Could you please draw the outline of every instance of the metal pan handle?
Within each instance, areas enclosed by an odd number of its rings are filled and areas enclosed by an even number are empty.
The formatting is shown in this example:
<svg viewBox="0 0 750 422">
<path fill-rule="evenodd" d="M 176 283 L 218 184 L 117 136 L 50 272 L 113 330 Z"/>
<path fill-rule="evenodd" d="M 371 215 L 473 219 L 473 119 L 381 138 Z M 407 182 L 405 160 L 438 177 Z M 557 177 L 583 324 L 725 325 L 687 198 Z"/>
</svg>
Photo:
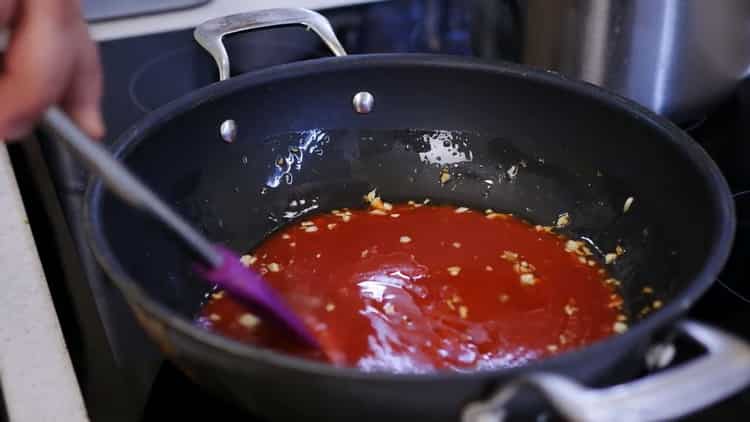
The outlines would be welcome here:
<svg viewBox="0 0 750 422">
<path fill-rule="evenodd" d="M 278 8 L 238 14 L 222 17 L 207 21 L 197 26 L 194 32 L 194 38 L 200 45 L 212 55 L 219 69 L 219 79 L 222 81 L 230 77 L 230 68 L 229 57 L 222 40 L 225 35 L 240 32 L 257 29 L 291 25 L 304 25 L 319 36 L 335 56 L 343 56 L 347 54 L 335 34 L 328 20 L 319 13 L 304 8 Z"/>
<path fill-rule="evenodd" d="M 529 387 L 538 391 L 566 418 L 572 421 L 656 421 L 681 417 L 724 399 L 741 390 L 750 382 L 750 345 L 738 338 L 720 330 L 694 321 L 683 321 L 677 329 L 707 349 L 705 354 L 691 361 L 633 382 L 600 389 L 590 389 L 559 375 L 540 373 L 521 378 L 503 387 L 488 400 L 469 404 L 463 411 L 462 422 L 478 422 L 501 421 L 506 413 L 504 407 L 522 387 Z"/>
</svg>

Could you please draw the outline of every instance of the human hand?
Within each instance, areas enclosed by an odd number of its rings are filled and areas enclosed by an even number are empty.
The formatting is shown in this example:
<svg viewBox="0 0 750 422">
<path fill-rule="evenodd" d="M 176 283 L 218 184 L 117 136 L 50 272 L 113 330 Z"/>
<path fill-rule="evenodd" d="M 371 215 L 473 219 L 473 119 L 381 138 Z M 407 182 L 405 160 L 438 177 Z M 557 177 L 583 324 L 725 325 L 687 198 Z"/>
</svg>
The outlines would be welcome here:
<svg viewBox="0 0 750 422">
<path fill-rule="evenodd" d="M 102 87 L 102 77 L 97 48 L 89 36 L 86 24 L 82 18 L 79 0 L 0 0 L 0 28 L 10 29 L 10 40 L 3 59 L 3 66 L 0 72 L 0 139 L 15 139 L 27 134 L 48 107 L 55 104 L 63 108 L 86 133 L 95 138 L 103 137 L 105 128 L 101 117 L 100 102 Z"/>
</svg>

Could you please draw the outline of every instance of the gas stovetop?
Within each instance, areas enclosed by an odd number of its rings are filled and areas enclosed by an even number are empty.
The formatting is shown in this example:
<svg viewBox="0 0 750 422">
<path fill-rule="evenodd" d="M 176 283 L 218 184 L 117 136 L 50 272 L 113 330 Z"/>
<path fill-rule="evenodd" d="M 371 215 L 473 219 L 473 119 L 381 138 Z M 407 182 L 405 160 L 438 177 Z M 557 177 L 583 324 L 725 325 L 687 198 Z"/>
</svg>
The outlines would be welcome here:
<svg viewBox="0 0 750 422">
<path fill-rule="evenodd" d="M 164 359 L 136 324 L 119 293 L 97 267 L 85 243 L 81 225 L 81 201 L 87 175 L 54 143 L 29 142 L 11 147 L 11 152 L 48 280 L 63 281 L 49 285 L 91 418 L 96 421 L 154 421 L 183 416 L 224 420 L 257 420 L 232 406 L 208 395 Z M 325 11 L 347 50 L 352 54 L 374 52 L 431 52 L 513 59 L 516 49 L 512 48 L 517 32 L 507 19 L 488 19 L 467 6 L 475 2 L 442 0 L 401 0 Z M 103 104 L 110 142 L 146 113 L 190 91 L 216 81 L 214 62 L 192 41 L 192 31 L 186 30 L 106 42 L 100 46 L 105 72 L 105 96 Z M 736 193 L 750 191 L 750 169 L 743 164 L 750 153 L 750 94 L 750 83 L 743 84 L 727 103 L 687 129 L 715 158 Z M 718 325 L 750 340 L 750 291 L 743 263 L 750 253 L 750 193 L 738 196 L 739 230 L 732 261 L 715 285 L 690 313 L 690 317 Z M 327 49 L 301 28 L 282 28 L 226 37 L 235 74 L 281 63 L 325 56 Z M 750 411 L 750 389 L 687 420 L 739 420 Z"/>
</svg>

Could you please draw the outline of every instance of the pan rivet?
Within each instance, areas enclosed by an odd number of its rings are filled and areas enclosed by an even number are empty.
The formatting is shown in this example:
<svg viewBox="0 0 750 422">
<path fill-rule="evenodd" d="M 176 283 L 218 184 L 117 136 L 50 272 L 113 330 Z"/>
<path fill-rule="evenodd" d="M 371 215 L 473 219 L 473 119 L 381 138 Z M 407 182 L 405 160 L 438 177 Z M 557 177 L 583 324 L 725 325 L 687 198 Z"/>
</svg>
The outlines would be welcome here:
<svg viewBox="0 0 750 422">
<path fill-rule="evenodd" d="M 225 142 L 230 143 L 234 142 L 237 134 L 237 126 L 234 120 L 229 119 L 221 123 L 220 128 L 220 134 L 222 138 Z"/>
<path fill-rule="evenodd" d="M 371 112 L 374 106 L 374 97 L 370 92 L 362 91 L 354 95 L 352 103 L 356 112 L 362 114 L 366 114 Z"/>
</svg>

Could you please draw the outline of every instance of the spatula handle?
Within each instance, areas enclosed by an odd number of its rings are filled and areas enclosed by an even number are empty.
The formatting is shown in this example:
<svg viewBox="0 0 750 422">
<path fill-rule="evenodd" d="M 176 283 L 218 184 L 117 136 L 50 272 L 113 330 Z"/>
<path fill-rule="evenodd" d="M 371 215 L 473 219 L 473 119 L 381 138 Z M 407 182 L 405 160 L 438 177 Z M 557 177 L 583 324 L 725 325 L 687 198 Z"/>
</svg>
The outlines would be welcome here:
<svg viewBox="0 0 750 422">
<path fill-rule="evenodd" d="M 216 269 L 221 266 L 223 258 L 215 249 L 214 245 L 147 187 L 119 161 L 115 159 L 105 147 L 89 138 L 66 114 L 56 107 L 51 107 L 43 116 L 42 125 L 46 130 L 55 135 L 73 152 L 80 157 L 81 161 L 95 174 L 99 175 L 110 190 L 123 200 L 133 206 L 149 213 L 167 226 L 201 258 Z"/>
</svg>

